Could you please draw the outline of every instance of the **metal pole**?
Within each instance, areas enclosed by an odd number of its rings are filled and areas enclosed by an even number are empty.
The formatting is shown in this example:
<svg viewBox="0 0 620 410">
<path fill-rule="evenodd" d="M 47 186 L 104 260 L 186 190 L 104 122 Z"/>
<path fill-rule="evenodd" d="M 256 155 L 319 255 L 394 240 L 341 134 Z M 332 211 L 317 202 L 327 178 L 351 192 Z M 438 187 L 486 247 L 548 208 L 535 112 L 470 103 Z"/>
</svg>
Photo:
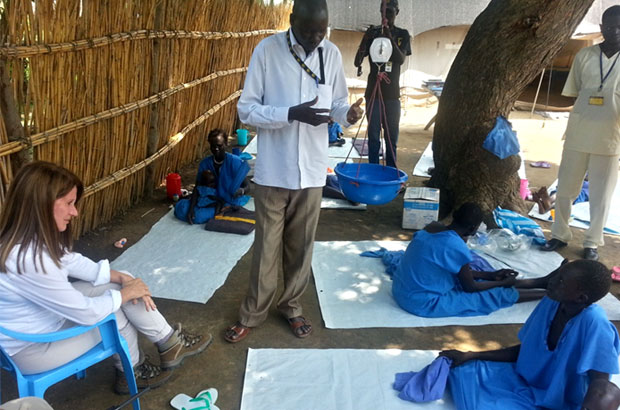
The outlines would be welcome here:
<svg viewBox="0 0 620 410">
<path fill-rule="evenodd" d="M 535 108 L 541 87 L 545 71 L 545 68 L 543 68 L 543 70 L 541 74 L 535 97 L 531 111 L 530 118 L 532 118 L 535 110 Z"/>
</svg>

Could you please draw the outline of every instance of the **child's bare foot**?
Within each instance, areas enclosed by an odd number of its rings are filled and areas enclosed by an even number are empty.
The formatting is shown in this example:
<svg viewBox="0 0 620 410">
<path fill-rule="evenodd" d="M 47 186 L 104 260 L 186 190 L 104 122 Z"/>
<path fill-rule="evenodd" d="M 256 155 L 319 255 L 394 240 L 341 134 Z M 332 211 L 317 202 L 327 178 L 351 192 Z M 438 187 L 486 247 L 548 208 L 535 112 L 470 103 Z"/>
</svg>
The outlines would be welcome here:
<svg viewBox="0 0 620 410">
<path fill-rule="evenodd" d="M 547 212 L 551 209 L 553 205 L 550 197 L 546 187 L 542 186 L 538 191 L 533 194 L 533 199 L 538 205 L 539 213 L 543 214 Z"/>
</svg>

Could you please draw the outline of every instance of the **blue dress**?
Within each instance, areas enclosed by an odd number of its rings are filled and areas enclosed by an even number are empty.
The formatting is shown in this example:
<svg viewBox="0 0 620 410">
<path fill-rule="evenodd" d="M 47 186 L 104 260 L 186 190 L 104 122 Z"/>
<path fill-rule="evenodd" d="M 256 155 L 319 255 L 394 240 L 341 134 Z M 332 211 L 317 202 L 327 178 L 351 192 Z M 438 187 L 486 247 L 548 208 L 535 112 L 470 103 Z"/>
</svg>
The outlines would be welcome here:
<svg viewBox="0 0 620 410">
<path fill-rule="evenodd" d="M 238 156 L 226 153 L 226 157 L 218 172 L 215 167 L 212 155 L 205 158 L 200 162 L 196 180 L 196 185 L 195 189 L 198 191 L 199 197 L 194 210 L 194 215 L 193 223 L 198 224 L 204 223 L 215 216 L 216 199 L 220 199 L 228 205 L 244 206 L 249 200 L 249 196 L 245 196 L 235 197 L 234 194 L 241 186 L 250 169 L 249 165 L 245 161 L 241 160 Z M 182 199 L 175 206 L 174 214 L 178 219 L 188 222 L 188 216 L 190 205 L 190 199 Z M 202 172 L 209 170 L 216 176 L 217 184 L 216 189 L 205 186 L 205 181 L 202 180 Z"/>
<path fill-rule="evenodd" d="M 194 208 L 194 217 L 191 223 L 198 224 L 205 223 L 214 217 L 216 208 L 217 201 L 214 199 L 217 195 L 216 189 L 204 186 L 197 186 L 195 188 L 198 192 L 198 199 Z M 185 222 L 189 222 L 188 217 L 191 199 L 183 199 L 178 201 L 174 209 L 174 213 L 177 218 Z"/>
<path fill-rule="evenodd" d="M 513 305 L 520 296 L 515 288 L 495 288 L 479 292 L 468 293 L 463 290 L 458 279 L 458 273 L 464 265 L 473 261 L 470 251 L 465 243 L 455 231 L 449 230 L 431 234 L 423 230 L 415 234 L 394 274 L 392 289 L 393 297 L 401 308 L 415 315 L 425 317 L 469 316 L 486 315 L 501 308 Z"/>
<path fill-rule="evenodd" d="M 502 409 L 506 410 L 543 408 L 563 410 L 580 409 L 588 387 L 588 371 L 593 370 L 604 373 L 615 374 L 619 372 L 618 359 L 620 344 L 616 328 L 609 322 L 603 309 L 595 304 L 589 306 L 567 323 L 561 335 L 555 350 L 551 351 L 547 348 L 547 338 L 550 326 L 560 303 L 545 297 L 534 310 L 519 333 L 519 337 L 522 343 L 517 363 L 483 361 L 475 360 L 451 370 L 448 383 L 457 409 L 483 410 L 488 409 Z"/>
<path fill-rule="evenodd" d="M 343 131 L 339 123 L 335 122 L 328 124 L 328 129 L 329 143 L 332 143 L 337 141 L 343 133 Z"/>
<path fill-rule="evenodd" d="M 202 173 L 208 169 L 217 177 L 217 196 L 222 199 L 228 204 L 242 206 L 246 204 L 249 200 L 249 196 L 242 196 L 235 198 L 234 194 L 241 186 L 250 169 L 246 161 L 242 160 L 237 156 L 226 152 L 226 158 L 217 173 L 212 155 L 205 158 L 200 162 L 197 177 L 197 185 L 202 185 Z"/>
</svg>

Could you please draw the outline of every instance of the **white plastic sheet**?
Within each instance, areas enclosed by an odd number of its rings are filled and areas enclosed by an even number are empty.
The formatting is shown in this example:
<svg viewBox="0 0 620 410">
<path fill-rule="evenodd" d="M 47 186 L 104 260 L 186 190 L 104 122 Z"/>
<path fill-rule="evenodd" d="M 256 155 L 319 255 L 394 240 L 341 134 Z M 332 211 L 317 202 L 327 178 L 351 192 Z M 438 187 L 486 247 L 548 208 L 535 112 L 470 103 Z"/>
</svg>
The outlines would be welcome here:
<svg viewBox="0 0 620 410">
<path fill-rule="evenodd" d="M 437 355 L 437 351 L 388 349 L 380 350 L 346 349 L 249 349 L 242 396 L 241 410 L 384 410 L 451 410 L 455 408 L 448 390 L 442 400 L 426 403 L 414 403 L 398 399 L 397 391 L 392 388 L 395 374 L 401 372 L 418 371 L 430 363 Z M 620 381 L 619 375 L 614 375 L 611 380 L 618 385 Z"/>
<path fill-rule="evenodd" d="M 111 264 L 113 269 L 125 270 L 142 279 L 149 287 L 153 296 L 171 299 L 203 303 L 207 302 L 219 287 L 223 285 L 230 272 L 251 247 L 254 239 L 254 233 L 247 235 L 240 235 L 206 231 L 203 224 L 191 225 L 175 218 L 172 210 L 159 220 L 141 240 L 128 249 Z M 254 210 L 252 201 L 245 207 Z"/>
<path fill-rule="evenodd" d="M 486 316 L 433 318 L 424 318 L 413 315 L 400 308 L 393 299 L 391 292 L 392 280 L 384 273 L 385 269 L 381 259 L 358 256 L 363 252 L 369 250 L 377 250 L 381 247 L 391 250 L 405 250 L 409 242 L 387 241 L 368 241 L 356 242 L 341 241 L 337 242 L 316 242 L 314 248 L 313 269 L 321 312 L 327 328 L 338 328 L 342 329 L 384 327 L 424 327 L 454 325 L 473 326 L 489 324 L 501 324 L 524 323 L 536 305 L 536 301 L 516 304 L 509 308 L 501 309 Z M 494 268 L 512 267 L 520 273 L 520 278 L 528 278 L 544 276 L 559 266 L 563 259 L 557 252 L 541 252 L 537 248 L 515 252 L 508 252 L 497 250 L 485 256 Z M 606 310 L 610 320 L 620 320 L 620 300 L 609 294 L 598 303 Z"/>
</svg>

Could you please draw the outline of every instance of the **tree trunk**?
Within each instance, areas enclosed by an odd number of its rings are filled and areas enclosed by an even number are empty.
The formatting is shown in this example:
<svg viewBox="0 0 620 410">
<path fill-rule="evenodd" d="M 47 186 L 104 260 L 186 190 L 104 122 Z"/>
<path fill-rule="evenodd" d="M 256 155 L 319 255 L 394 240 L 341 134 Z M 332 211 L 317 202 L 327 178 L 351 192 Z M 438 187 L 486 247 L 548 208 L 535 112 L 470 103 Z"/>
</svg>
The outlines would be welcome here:
<svg viewBox="0 0 620 410">
<path fill-rule="evenodd" d="M 492 0 L 489 5 L 474 21 L 452 66 L 445 83 L 439 105 L 433 140 L 435 169 L 429 184 L 441 189 L 441 217 L 445 216 L 465 202 L 474 202 L 480 205 L 486 215 L 485 221 L 491 221 L 490 214 L 498 205 L 521 212 L 525 211 L 525 203 L 519 196 L 519 178 L 517 174 L 520 163 L 519 155 L 515 155 L 502 160 L 481 147 L 498 115 L 507 116 L 517 98 L 523 90 L 553 59 L 567 41 L 592 4 L 594 0 Z"/>
</svg>

